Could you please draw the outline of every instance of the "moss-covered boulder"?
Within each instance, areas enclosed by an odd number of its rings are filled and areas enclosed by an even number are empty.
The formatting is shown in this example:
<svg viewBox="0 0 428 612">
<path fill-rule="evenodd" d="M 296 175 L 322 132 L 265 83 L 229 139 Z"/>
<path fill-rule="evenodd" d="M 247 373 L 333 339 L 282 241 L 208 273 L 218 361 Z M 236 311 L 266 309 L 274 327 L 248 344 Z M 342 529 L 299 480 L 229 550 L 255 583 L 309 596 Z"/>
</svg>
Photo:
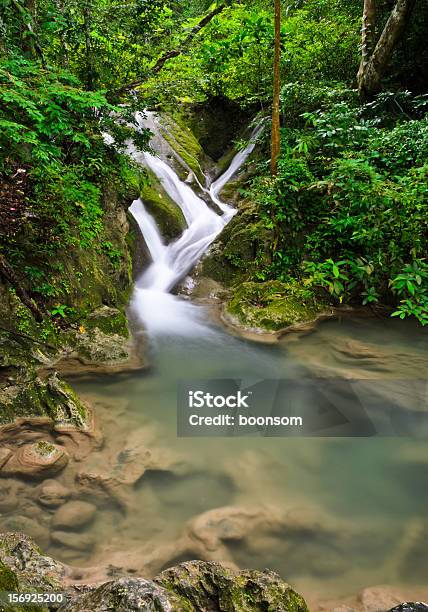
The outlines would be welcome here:
<svg viewBox="0 0 428 612">
<path fill-rule="evenodd" d="M 262 610 L 266 612 L 307 612 L 307 607 L 304 600 L 285 582 L 274 572 L 266 571 L 262 572 L 249 570 L 240 572 L 233 572 L 214 562 L 192 561 L 180 564 L 161 573 L 154 581 L 160 585 L 184 597 L 191 605 L 191 610 L 218 610 L 224 612 L 254 612 Z"/>
<path fill-rule="evenodd" d="M 21 533 L 0 533 L 0 591 L 27 592 L 59 592 L 64 590 L 63 581 L 67 571 L 65 567 L 49 557 L 45 557 L 40 550 L 29 537 Z M 24 605 L 26 606 L 14 605 L 7 606 L 6 610 L 12 612 L 47 612 L 48 608 L 43 605 Z"/>
<path fill-rule="evenodd" d="M 76 428 L 87 429 L 89 418 L 87 408 L 68 384 L 63 381 L 54 373 L 44 380 L 36 376 L 26 377 L 22 374 L 3 383 L 0 388 L 0 424 L 10 423 L 20 418 L 48 417 L 54 424 Z"/>
<path fill-rule="evenodd" d="M 165 571 L 152 581 L 136 578 L 123 578 L 106 583 L 78 597 L 72 598 L 70 602 L 61 608 L 61 612 L 101 612 L 109 609 L 121 612 L 132 612 L 145 609 L 153 609 L 162 612 L 199 612 L 203 611 L 224 612 L 309 612 L 303 599 L 275 573 L 267 571 L 262 572 L 256 571 L 233 572 L 214 562 L 192 561 L 180 564 Z"/>
<path fill-rule="evenodd" d="M 234 140 L 241 134 L 253 117 L 253 109 L 246 111 L 238 104 L 220 96 L 214 97 L 202 104 L 182 103 L 181 112 L 182 121 L 189 127 L 208 156 L 218 164 L 218 160 L 223 156 L 225 151 L 230 150 Z"/>
<path fill-rule="evenodd" d="M 258 216 L 256 208 L 253 203 L 245 202 L 238 213 L 227 225 L 202 262 L 201 268 L 202 274 L 226 286 L 231 286 L 248 278 L 257 266 L 270 264 L 270 253 L 269 246 L 272 242 L 273 238 L 272 232 L 262 224 Z"/>
<path fill-rule="evenodd" d="M 318 313 L 325 309 L 327 305 L 317 301 L 311 291 L 297 284 L 289 284 L 276 281 L 268 281 L 263 283 L 251 282 L 245 282 L 235 289 L 233 296 L 226 306 L 226 315 L 235 323 L 249 329 L 277 331 L 295 324 L 309 321 L 314 319 Z"/>
<path fill-rule="evenodd" d="M 72 599 L 65 605 L 60 608 L 61 612 L 103 612 L 107 610 L 118 612 L 136 612 L 144 610 L 155 610 L 161 612 L 194 612 L 194 608 L 182 597 L 156 584 L 152 581 L 141 578 L 120 578 L 120 579 L 105 583 L 97 588 Z"/>
<path fill-rule="evenodd" d="M 154 218 L 163 237 L 167 239 L 174 239 L 181 235 L 186 227 L 186 223 L 182 211 L 166 192 L 161 183 L 154 173 L 147 169 L 148 179 L 142 185 L 140 191 L 141 198 L 147 210 Z"/>
</svg>

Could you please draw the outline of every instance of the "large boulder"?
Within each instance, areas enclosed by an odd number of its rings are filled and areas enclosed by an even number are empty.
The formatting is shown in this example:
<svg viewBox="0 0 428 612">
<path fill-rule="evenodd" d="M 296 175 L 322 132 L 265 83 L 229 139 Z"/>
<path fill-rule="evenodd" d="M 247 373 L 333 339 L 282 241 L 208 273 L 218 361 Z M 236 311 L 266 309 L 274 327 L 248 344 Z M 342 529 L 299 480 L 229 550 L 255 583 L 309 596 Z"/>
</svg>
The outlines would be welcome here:
<svg viewBox="0 0 428 612">
<path fill-rule="evenodd" d="M 196 611 L 203 610 L 230 612 L 247 612 L 263 610 L 267 612 L 309 612 L 305 601 L 285 582 L 276 574 L 267 570 L 262 572 L 251 570 L 239 572 L 233 572 L 214 562 L 192 561 L 186 562 L 162 572 L 154 581 L 182 596 L 192 604 L 191 609 Z"/>
<path fill-rule="evenodd" d="M 186 600 L 149 580 L 138 578 L 121 578 L 114 581 L 108 582 L 95 589 L 75 598 L 60 608 L 61 612 L 103 612 L 110 610 L 117 612 L 136 612 L 144 610 L 155 610 L 161 612 L 171 612 L 175 611 L 186 612 L 192 612 L 194 609 Z"/>
<path fill-rule="evenodd" d="M 70 386 L 53 373 L 45 381 L 36 376 L 19 376 L 12 378 L 0 388 L 0 425 L 14 422 L 20 418 L 48 418 L 57 426 L 84 430 L 88 428 L 89 417 L 87 408 Z"/>
<path fill-rule="evenodd" d="M 94 517 L 97 507 L 90 503 L 82 501 L 69 501 L 57 510 L 52 519 L 52 527 L 56 529 L 66 529 L 64 530 L 73 529 L 78 529 L 91 522 Z"/>
<path fill-rule="evenodd" d="M 225 317 L 231 323 L 252 330 L 278 331 L 291 326 L 313 320 L 327 305 L 317 302 L 311 292 L 299 285 L 282 283 L 278 281 L 267 281 L 262 283 L 254 282 L 245 282 L 235 289 L 234 293 L 225 310 Z"/>
</svg>

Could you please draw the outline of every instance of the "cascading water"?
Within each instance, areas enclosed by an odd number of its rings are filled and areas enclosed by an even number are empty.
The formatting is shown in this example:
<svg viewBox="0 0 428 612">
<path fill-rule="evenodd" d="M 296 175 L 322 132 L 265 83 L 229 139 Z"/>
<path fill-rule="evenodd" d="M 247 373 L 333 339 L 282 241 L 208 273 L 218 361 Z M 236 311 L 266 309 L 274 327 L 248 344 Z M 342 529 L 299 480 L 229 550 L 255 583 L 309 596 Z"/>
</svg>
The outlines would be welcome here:
<svg viewBox="0 0 428 612">
<path fill-rule="evenodd" d="M 209 194 L 212 202 L 218 206 L 223 214 L 219 215 L 194 193 L 189 185 L 180 180 L 172 168 L 159 158 L 149 153 L 138 154 L 131 148 L 129 152 L 138 162 L 143 163 L 158 177 L 168 195 L 182 210 L 187 226 L 182 235 L 169 245 L 165 245 L 153 217 L 147 212 L 141 199 L 134 200 L 129 210 L 137 222 L 144 237 L 151 256 L 152 262 L 137 281 L 131 304 L 131 308 L 151 336 L 165 335 L 210 335 L 210 330 L 203 320 L 203 313 L 200 308 L 180 298 L 169 293 L 174 287 L 192 268 L 236 212 L 233 208 L 219 199 L 219 195 L 223 187 L 239 169 L 254 149 L 256 139 L 262 129 L 262 125 L 258 125 L 253 131 L 248 145 L 234 157 L 227 171 L 211 184 Z"/>
</svg>

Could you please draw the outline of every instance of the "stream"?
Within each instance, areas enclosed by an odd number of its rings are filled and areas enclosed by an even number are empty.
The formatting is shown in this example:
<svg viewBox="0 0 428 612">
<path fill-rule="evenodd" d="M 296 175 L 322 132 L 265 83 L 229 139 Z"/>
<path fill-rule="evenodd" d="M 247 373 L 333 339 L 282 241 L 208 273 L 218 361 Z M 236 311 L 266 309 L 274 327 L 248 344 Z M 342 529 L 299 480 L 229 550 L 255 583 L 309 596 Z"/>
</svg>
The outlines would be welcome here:
<svg viewBox="0 0 428 612">
<path fill-rule="evenodd" d="M 289 334 L 275 344 L 256 343 L 229 334 L 214 321 L 209 308 L 170 292 L 191 270 L 236 211 L 220 199 L 221 189 L 249 157 L 261 126 L 255 128 L 249 145 L 234 158 L 228 170 L 205 190 L 213 204 L 212 208 L 161 159 L 149 153 L 133 155 L 157 175 L 169 196 L 181 207 L 188 227 L 177 240 L 166 245 L 154 221 L 139 199 L 130 208 L 144 236 L 152 261 L 137 280 L 129 313 L 147 345 L 150 367 L 133 373 L 74 377 L 71 383 L 93 407 L 105 442 L 87 458 L 75 463 L 56 478 L 75 495 L 96 505 L 95 519 L 73 532 L 73 538 L 40 538 L 48 554 L 79 567 L 104 567 L 109 576 L 129 572 L 148 577 L 177 562 L 195 558 L 221 561 L 233 567 L 275 570 L 304 595 L 314 598 L 343 597 L 369 585 L 424 586 L 428 575 L 428 504 L 426 440 L 406 437 L 340 438 L 284 438 L 278 437 L 178 438 L 176 431 L 176 392 L 178 380 L 191 378 L 251 380 L 269 378 L 328 377 L 363 379 L 376 382 L 424 380 L 428 370 L 426 333 L 414 322 L 355 316 L 321 322 L 312 332 Z M 400 383 L 385 386 L 385 393 L 410 401 L 411 386 Z M 51 511 L 39 509 L 38 523 L 51 532 Z M 17 512 L 0 516 L 0 524 L 9 528 L 18 517 Z M 37 483 L 25 483 L 24 499 L 31 500 L 36 494 Z M 91 475 L 91 488 L 75 488 L 81 474 Z M 26 511 L 24 503 L 20 512 L 21 523 Z"/>
</svg>

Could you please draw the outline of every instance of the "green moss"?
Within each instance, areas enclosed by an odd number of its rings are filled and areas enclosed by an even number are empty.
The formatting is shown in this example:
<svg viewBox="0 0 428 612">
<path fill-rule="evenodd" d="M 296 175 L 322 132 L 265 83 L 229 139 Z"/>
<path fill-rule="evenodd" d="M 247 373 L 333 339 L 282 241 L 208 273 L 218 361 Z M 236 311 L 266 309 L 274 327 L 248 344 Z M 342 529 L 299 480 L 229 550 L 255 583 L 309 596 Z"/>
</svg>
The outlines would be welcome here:
<svg viewBox="0 0 428 612">
<path fill-rule="evenodd" d="M 49 417 L 55 423 L 67 424 L 76 427 L 86 427 L 88 419 L 86 408 L 69 385 L 54 375 L 43 381 L 33 375 L 34 378 L 23 379 L 18 377 L 15 383 L 3 389 L 0 395 L 0 424 L 12 422 L 20 417 Z"/>
<path fill-rule="evenodd" d="M 171 239 L 180 236 L 183 231 L 186 227 L 186 223 L 182 211 L 166 192 L 161 184 L 153 172 L 148 171 L 149 180 L 145 184 L 141 186 L 140 196 L 147 209 L 153 216 L 163 236 Z"/>
<path fill-rule="evenodd" d="M 38 441 L 36 445 L 37 451 L 40 455 L 44 456 L 48 456 L 52 454 L 55 450 L 55 448 L 51 443 L 44 441 Z"/>
<path fill-rule="evenodd" d="M 245 571 L 236 573 L 216 563 L 199 561 L 189 561 L 164 571 L 155 581 L 165 588 L 180 595 L 190 602 L 196 610 L 214 609 L 226 612 L 308 612 L 305 602 L 294 590 L 275 573 L 271 572 Z"/>
<path fill-rule="evenodd" d="M 202 263 L 203 274 L 227 286 L 233 285 L 249 279 L 260 265 L 270 265 L 270 246 L 273 239 L 272 232 L 263 225 L 258 218 L 254 204 L 246 202 L 237 214 L 224 229 L 219 238 Z"/>
<path fill-rule="evenodd" d="M 202 168 L 204 157 L 204 153 L 200 144 L 194 135 L 190 127 L 186 125 L 185 121 L 181 115 L 177 114 L 173 118 L 165 113 L 162 117 L 162 135 L 172 148 L 182 159 L 193 172 L 201 183 L 205 183 L 205 176 Z"/>
<path fill-rule="evenodd" d="M 16 591 L 18 588 L 18 581 L 16 576 L 14 572 L 6 565 L 0 560 L 0 591 Z"/>
<path fill-rule="evenodd" d="M 105 334 L 110 335 L 117 334 L 126 338 L 129 338 L 129 331 L 127 317 L 123 311 L 105 306 L 102 306 L 93 312 L 86 318 L 82 324 L 84 328 L 90 330 L 97 328 Z"/>
<path fill-rule="evenodd" d="M 242 283 L 235 291 L 233 296 L 227 305 L 226 309 L 229 314 L 237 318 L 239 322 L 249 328 L 276 331 L 297 323 L 305 322 L 314 319 L 319 312 L 325 308 L 326 304 L 317 302 L 314 295 L 307 289 L 297 284 L 288 284 L 275 281 L 268 281 L 263 283 L 249 282 Z"/>
</svg>

